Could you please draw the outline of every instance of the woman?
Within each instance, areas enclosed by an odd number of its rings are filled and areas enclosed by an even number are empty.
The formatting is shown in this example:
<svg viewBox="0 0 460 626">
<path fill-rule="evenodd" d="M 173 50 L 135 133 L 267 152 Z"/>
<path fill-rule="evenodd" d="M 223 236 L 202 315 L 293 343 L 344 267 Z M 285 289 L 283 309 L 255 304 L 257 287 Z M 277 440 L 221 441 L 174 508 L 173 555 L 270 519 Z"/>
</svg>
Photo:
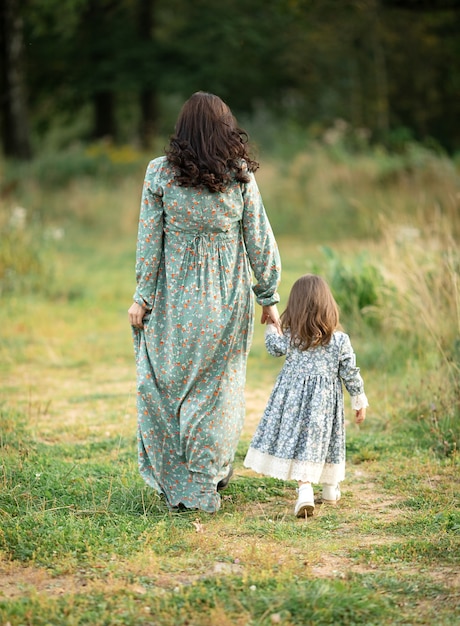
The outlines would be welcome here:
<svg viewBox="0 0 460 626">
<path fill-rule="evenodd" d="M 254 294 L 262 309 L 261 321 L 279 323 L 277 286 L 280 278 L 280 262 L 277 247 L 253 174 L 259 165 L 248 157 L 245 132 L 240 130 L 228 106 L 215 95 L 197 92 L 183 105 L 166 155 L 152 161 L 148 166 L 144 184 L 138 233 L 136 267 L 137 285 L 133 303 L 128 312 L 134 334 L 138 385 L 138 431 L 140 472 L 145 481 L 164 496 L 169 507 L 183 507 L 213 512 L 220 508 L 219 489 L 227 483 L 244 419 L 244 392 L 247 357 L 252 337 Z M 253 286 L 251 268 L 257 281 Z"/>
</svg>

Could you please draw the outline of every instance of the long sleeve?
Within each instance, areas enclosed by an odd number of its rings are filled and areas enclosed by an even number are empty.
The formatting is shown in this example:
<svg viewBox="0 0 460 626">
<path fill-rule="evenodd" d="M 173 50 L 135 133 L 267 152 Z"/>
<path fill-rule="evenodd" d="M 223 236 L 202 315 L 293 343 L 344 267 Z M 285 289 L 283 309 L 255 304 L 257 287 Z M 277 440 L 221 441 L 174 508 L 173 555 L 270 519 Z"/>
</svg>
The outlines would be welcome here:
<svg viewBox="0 0 460 626">
<path fill-rule="evenodd" d="M 279 335 L 276 328 L 273 324 L 267 324 L 265 332 L 265 346 L 268 353 L 273 356 L 277 357 L 285 355 L 287 353 L 290 341 L 289 336 L 283 335 Z"/>
<path fill-rule="evenodd" d="M 149 309 L 153 308 L 158 270 L 162 254 L 163 240 L 163 213 L 162 190 L 157 181 L 157 173 L 158 167 L 155 160 L 148 164 L 144 182 L 141 202 L 136 254 L 136 276 L 137 286 L 133 298 L 137 303 Z"/>
<path fill-rule="evenodd" d="M 365 408 L 369 406 L 368 400 L 366 395 L 364 392 L 356 396 L 351 396 L 351 406 L 353 410 L 359 410 L 363 408 Z"/>
<path fill-rule="evenodd" d="M 348 335 L 344 334 L 341 349 L 339 365 L 339 375 L 343 382 L 352 399 L 352 408 L 357 409 L 368 406 L 367 398 L 364 392 L 364 383 L 360 374 L 360 370 L 356 365 L 356 357 L 350 342 Z"/>
<path fill-rule="evenodd" d="M 281 274 L 281 263 L 277 244 L 263 204 L 262 199 L 254 175 L 250 173 L 250 182 L 242 184 L 242 191 L 244 203 L 243 220 L 242 219 L 244 241 L 256 282 L 253 288 L 257 302 L 263 306 L 269 306 L 279 302 L 279 296 L 277 290 Z"/>
</svg>

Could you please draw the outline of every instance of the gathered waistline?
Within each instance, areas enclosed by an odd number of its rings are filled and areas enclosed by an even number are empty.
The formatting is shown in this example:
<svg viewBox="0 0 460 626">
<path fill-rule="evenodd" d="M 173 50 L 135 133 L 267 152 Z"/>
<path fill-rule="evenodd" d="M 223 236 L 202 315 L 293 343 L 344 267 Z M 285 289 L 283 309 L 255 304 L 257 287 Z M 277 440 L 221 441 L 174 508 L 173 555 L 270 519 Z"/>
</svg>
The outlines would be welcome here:
<svg viewBox="0 0 460 626">
<path fill-rule="evenodd" d="M 189 253 L 199 258 L 207 256 L 214 244 L 224 244 L 233 240 L 237 237 L 240 228 L 239 224 L 226 231 L 204 231 L 196 232 L 174 231 L 165 231 L 165 233 L 171 235 L 185 245 Z"/>
<path fill-rule="evenodd" d="M 186 242 L 191 243 L 201 241 L 204 243 L 210 243 L 216 239 L 219 240 L 232 239 L 238 232 L 240 228 L 239 222 L 237 225 L 225 231 L 184 231 L 169 229 L 164 231 L 165 236 L 175 236 Z"/>
</svg>

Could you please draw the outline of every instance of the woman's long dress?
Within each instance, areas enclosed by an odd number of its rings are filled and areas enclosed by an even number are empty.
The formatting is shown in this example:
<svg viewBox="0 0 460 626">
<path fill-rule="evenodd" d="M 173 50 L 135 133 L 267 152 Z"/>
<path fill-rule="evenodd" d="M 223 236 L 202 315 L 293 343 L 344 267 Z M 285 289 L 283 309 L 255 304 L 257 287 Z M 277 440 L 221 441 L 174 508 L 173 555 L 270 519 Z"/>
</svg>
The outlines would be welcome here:
<svg viewBox="0 0 460 626">
<path fill-rule="evenodd" d="M 236 449 L 244 419 L 244 391 L 247 357 L 252 337 L 255 295 L 259 305 L 272 305 L 280 300 L 276 291 L 280 276 L 280 261 L 277 247 L 253 174 L 248 183 L 233 182 L 225 193 L 211 193 L 205 188 L 180 187 L 175 181 L 174 170 L 164 156 L 149 163 L 144 184 L 138 235 L 136 268 L 137 284 L 134 300 L 152 310 L 143 330 L 133 329 L 137 371 L 137 385 L 139 469 L 144 480 L 165 497 L 169 507 L 181 505 L 213 512 L 220 508 L 220 497 L 216 490 L 217 482 L 227 475 Z"/>
</svg>

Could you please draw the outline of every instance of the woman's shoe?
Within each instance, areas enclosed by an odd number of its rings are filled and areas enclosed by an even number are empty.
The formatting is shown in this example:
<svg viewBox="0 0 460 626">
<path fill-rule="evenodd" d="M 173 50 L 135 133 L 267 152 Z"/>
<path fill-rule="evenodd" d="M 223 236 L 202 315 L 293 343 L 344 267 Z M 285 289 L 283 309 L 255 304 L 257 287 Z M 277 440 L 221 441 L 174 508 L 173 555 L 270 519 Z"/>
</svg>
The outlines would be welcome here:
<svg viewBox="0 0 460 626">
<path fill-rule="evenodd" d="M 225 477 L 218 482 L 217 487 L 217 491 L 221 491 L 227 487 L 233 474 L 233 468 L 230 464 L 229 469 L 229 471 L 226 477 Z"/>
<path fill-rule="evenodd" d="M 322 495 L 322 502 L 329 504 L 336 504 L 340 500 L 341 496 L 340 489 L 338 485 L 333 485 L 323 484 Z"/>
<path fill-rule="evenodd" d="M 311 484 L 305 484 L 300 487 L 298 491 L 298 498 L 297 502 L 295 506 L 294 513 L 298 518 L 303 518 L 313 516 L 315 506 L 314 501 L 314 496 L 313 489 Z"/>
</svg>

